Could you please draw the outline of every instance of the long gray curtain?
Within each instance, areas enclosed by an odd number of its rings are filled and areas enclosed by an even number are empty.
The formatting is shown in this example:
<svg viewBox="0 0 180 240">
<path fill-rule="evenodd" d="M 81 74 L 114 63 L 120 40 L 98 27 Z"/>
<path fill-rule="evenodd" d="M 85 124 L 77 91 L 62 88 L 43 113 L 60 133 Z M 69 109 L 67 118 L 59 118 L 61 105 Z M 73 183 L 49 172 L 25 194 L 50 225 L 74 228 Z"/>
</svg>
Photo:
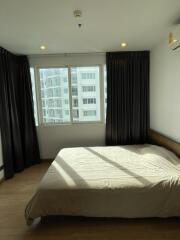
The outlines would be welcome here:
<svg viewBox="0 0 180 240">
<path fill-rule="evenodd" d="M 133 52 L 110 52 L 106 54 L 107 74 L 107 107 L 106 130 L 106 145 L 129 144 L 134 144 L 145 143 L 147 140 L 148 131 L 149 127 L 149 66 L 150 62 L 149 57 L 149 51 L 137 51 Z"/>
<path fill-rule="evenodd" d="M 25 56 L 18 56 L 13 54 L 2 48 L 0 48 L 0 124 L 2 143 L 3 157 L 5 176 L 6 179 L 11 178 L 17 172 L 21 171 L 25 168 L 34 164 L 40 162 L 39 149 L 36 132 L 35 122 L 34 118 L 33 109 L 33 102 L 31 84 L 29 63 L 28 62 L 28 58 Z"/>
</svg>

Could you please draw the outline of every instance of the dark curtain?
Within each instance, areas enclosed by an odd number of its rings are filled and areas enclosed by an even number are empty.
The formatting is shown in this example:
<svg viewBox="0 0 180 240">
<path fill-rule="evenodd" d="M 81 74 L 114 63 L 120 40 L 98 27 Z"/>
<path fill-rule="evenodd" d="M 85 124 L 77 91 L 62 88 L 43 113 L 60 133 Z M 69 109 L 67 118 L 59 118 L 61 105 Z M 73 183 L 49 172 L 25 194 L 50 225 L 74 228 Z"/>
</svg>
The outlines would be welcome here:
<svg viewBox="0 0 180 240">
<path fill-rule="evenodd" d="M 13 177 L 14 173 L 21 171 L 25 168 L 34 164 L 40 162 L 39 148 L 37 139 L 35 123 L 33 109 L 33 102 L 31 85 L 30 70 L 27 56 L 20 56 L 12 54 L 6 50 L 0 47 L 0 124 L 2 143 L 3 157 L 5 176 L 6 179 Z"/>
<path fill-rule="evenodd" d="M 107 74 L 107 107 L 106 130 L 106 145 L 113 145 L 138 144 L 145 143 L 147 139 L 149 124 L 149 66 L 150 62 L 149 57 L 149 51 L 140 51 L 136 52 L 112 52 L 106 54 Z"/>
</svg>

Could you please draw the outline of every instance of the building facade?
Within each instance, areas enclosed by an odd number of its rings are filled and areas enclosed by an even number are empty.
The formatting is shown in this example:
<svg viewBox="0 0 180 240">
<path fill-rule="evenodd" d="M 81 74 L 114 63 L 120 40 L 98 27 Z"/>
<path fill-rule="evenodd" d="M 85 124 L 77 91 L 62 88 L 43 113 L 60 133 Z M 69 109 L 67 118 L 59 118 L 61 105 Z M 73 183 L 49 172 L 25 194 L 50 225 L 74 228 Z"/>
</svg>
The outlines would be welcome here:
<svg viewBox="0 0 180 240">
<path fill-rule="evenodd" d="M 70 67 L 70 75 L 68 69 L 69 68 L 47 68 L 39 70 L 40 78 L 41 97 L 42 109 L 43 123 L 66 123 L 70 122 L 72 117 L 73 122 L 77 122 L 100 121 L 100 92 L 99 71 L 99 67 Z M 71 83 L 71 89 L 69 86 L 70 81 Z M 69 82 L 69 74 L 71 79 Z M 69 110 L 72 108 L 72 111 Z"/>
</svg>

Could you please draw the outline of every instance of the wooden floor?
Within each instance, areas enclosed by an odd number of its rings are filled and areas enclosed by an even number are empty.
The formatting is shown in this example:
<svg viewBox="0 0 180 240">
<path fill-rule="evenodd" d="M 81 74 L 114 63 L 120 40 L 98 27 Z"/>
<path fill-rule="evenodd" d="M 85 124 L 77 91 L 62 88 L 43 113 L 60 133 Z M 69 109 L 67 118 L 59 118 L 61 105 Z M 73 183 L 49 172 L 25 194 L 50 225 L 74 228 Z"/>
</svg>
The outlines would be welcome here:
<svg viewBox="0 0 180 240">
<path fill-rule="evenodd" d="M 42 163 L 44 164 L 37 165 L 30 168 L 21 173 L 17 174 L 12 180 L 9 180 L 0 184 L 0 240 L 43 240 L 49 239 L 56 240 L 103 240 L 114 240 L 118 239 L 127 240 L 163 240 L 161 239 L 170 240 L 180 240 L 180 219 L 175 218 L 171 219 L 149 219 L 133 220 L 111 219 L 70 218 L 50 218 L 44 219 L 41 223 L 37 223 L 30 227 L 26 226 L 24 215 L 25 206 L 35 190 L 39 181 L 47 169 L 48 167 L 48 163 Z"/>
</svg>

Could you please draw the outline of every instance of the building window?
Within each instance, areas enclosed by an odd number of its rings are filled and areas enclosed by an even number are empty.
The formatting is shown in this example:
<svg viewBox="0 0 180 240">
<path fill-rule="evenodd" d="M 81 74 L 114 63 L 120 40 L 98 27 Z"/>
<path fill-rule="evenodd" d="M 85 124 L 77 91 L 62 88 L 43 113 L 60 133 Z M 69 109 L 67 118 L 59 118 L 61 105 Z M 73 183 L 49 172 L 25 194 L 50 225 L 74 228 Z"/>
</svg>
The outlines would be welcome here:
<svg viewBox="0 0 180 240">
<path fill-rule="evenodd" d="M 74 98 L 73 101 L 73 107 L 78 107 L 78 99 Z"/>
<path fill-rule="evenodd" d="M 83 104 L 96 104 L 96 98 L 84 98 L 83 100 Z"/>
<path fill-rule="evenodd" d="M 78 86 L 79 85 L 75 86 L 72 86 L 72 96 L 77 96 L 78 94 L 78 87 L 77 89 Z"/>
<path fill-rule="evenodd" d="M 86 110 L 88 111 L 83 111 L 84 116 L 96 116 L 96 110 Z"/>
<path fill-rule="evenodd" d="M 75 109 L 74 111 L 73 109 L 73 117 L 74 119 L 79 118 L 79 110 Z"/>
<path fill-rule="evenodd" d="M 63 80 L 66 84 L 68 80 L 66 77 L 66 75 L 63 79 Z"/>
<path fill-rule="evenodd" d="M 44 123 L 57 123 L 70 122 L 70 118 L 69 114 L 66 114 L 65 111 L 69 111 L 69 96 L 68 75 L 68 68 L 49 68 L 45 69 L 39 69 L 41 91 L 42 109 L 42 118 Z M 64 91 L 65 95 L 61 93 L 63 93 Z"/>
<path fill-rule="evenodd" d="M 64 94 L 68 94 L 68 88 L 64 88 Z"/>
<path fill-rule="evenodd" d="M 65 115 L 69 115 L 69 110 L 65 110 Z"/>
<path fill-rule="evenodd" d="M 94 72 L 82 72 L 81 74 L 81 78 L 84 80 L 89 79 L 89 80 L 97 78 L 96 77 L 96 73 Z"/>
<path fill-rule="evenodd" d="M 96 86 L 82 86 L 82 91 L 85 92 L 95 92 L 96 90 Z"/>
<path fill-rule="evenodd" d="M 64 99 L 64 104 L 69 104 L 69 100 L 68 99 Z"/>
</svg>

